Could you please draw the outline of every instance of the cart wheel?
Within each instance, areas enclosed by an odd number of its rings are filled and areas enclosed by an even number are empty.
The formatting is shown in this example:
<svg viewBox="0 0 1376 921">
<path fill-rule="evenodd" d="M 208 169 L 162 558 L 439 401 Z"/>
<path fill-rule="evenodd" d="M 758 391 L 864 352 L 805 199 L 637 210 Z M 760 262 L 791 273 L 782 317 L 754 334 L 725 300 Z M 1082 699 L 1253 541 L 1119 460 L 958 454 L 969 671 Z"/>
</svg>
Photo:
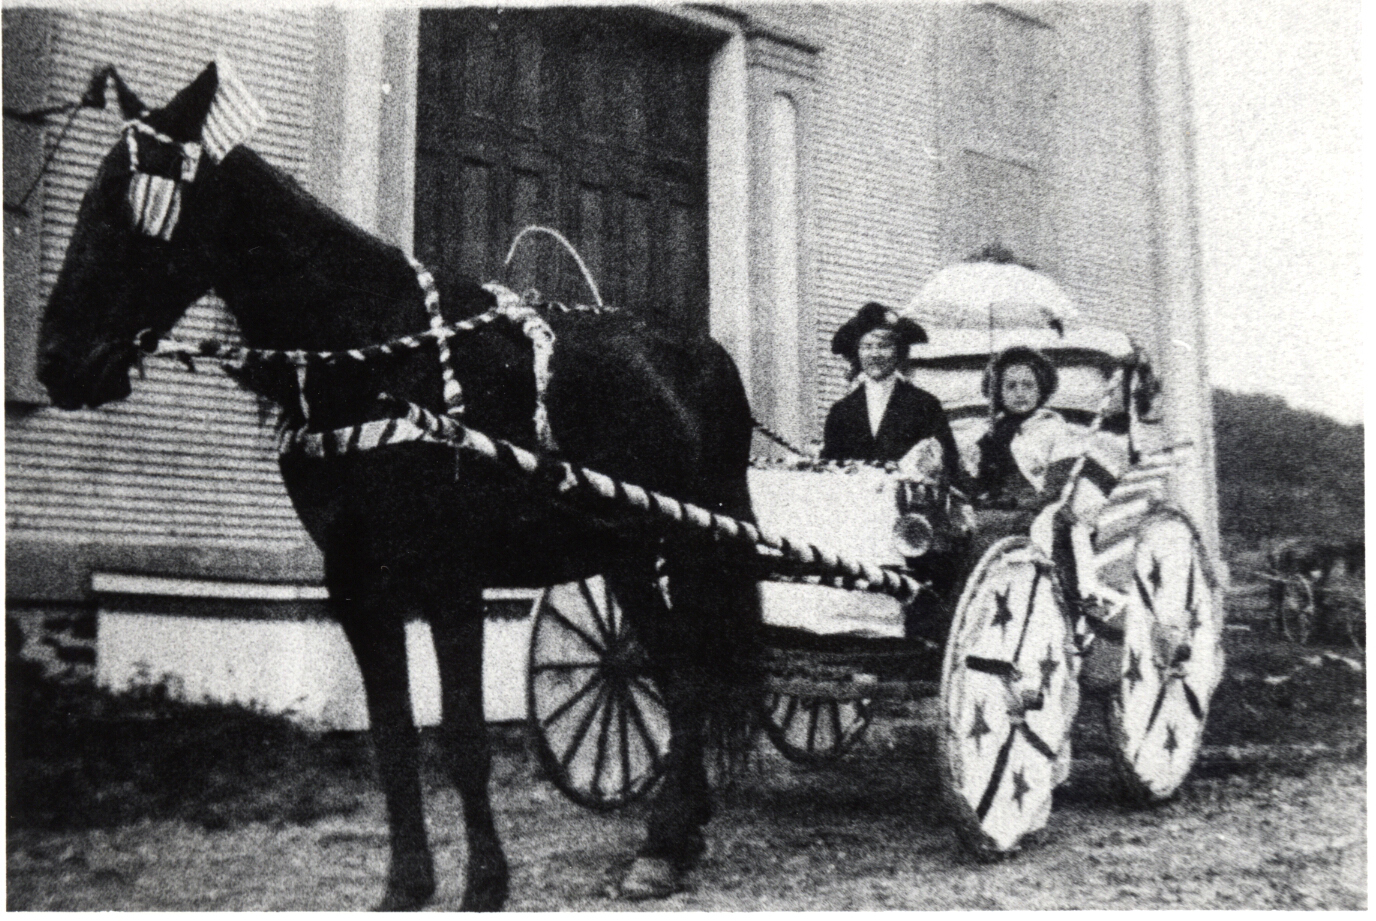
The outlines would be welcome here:
<svg viewBox="0 0 1376 921">
<path fill-rule="evenodd" d="M 1174 795 L 1192 767 L 1199 750 L 1212 694 L 1222 674 L 1222 613 L 1217 588 L 1197 533 L 1187 517 L 1173 510 L 1160 510 L 1147 517 L 1138 531 L 1124 617 L 1124 637 L 1120 679 L 1108 702 L 1108 721 L 1118 770 L 1129 798 L 1142 803 L 1160 802 Z"/>
<path fill-rule="evenodd" d="M 1053 789 L 1069 775 L 1070 733 L 1078 705 L 1078 663 L 1061 590 L 1052 566 L 1025 536 L 1004 538 L 988 550 L 969 579 L 960 600 L 945 653 L 941 686 L 942 727 L 940 747 L 943 780 L 961 838 L 976 855 L 991 858 L 1017 851 L 1026 837 L 1042 829 L 1049 819 Z"/>
<path fill-rule="evenodd" d="M 1302 575 L 1296 574 L 1284 578 L 1277 603 L 1277 623 L 1282 633 L 1288 640 L 1300 644 L 1308 644 L 1313 636 L 1316 623 L 1316 611 L 1313 589 L 1308 579 Z"/>
<path fill-rule="evenodd" d="M 542 769 L 557 788 L 578 804 L 598 810 L 616 809 L 644 796 L 663 773 L 670 738 L 668 714 L 659 689 L 649 677 L 646 652 L 630 633 L 623 608 L 601 576 L 554 586 L 545 591 L 536 609 L 529 654 L 528 711 Z"/>
<path fill-rule="evenodd" d="M 1330 577 L 1320 600 L 1316 598 L 1316 607 L 1324 610 L 1329 624 L 1335 632 L 1335 639 L 1343 638 L 1350 642 L 1355 650 L 1360 653 L 1365 652 L 1365 609 L 1363 587 L 1361 582 L 1347 576 L 1334 573 Z"/>
<path fill-rule="evenodd" d="M 771 692 L 767 695 L 764 710 L 764 730 L 779 752 L 795 763 L 811 765 L 823 764 L 838 759 L 859 743 L 871 722 L 867 701 L 862 699 L 840 700 L 833 698 L 805 698 L 786 693 Z"/>
<path fill-rule="evenodd" d="M 1344 603 L 1342 613 L 1346 632 L 1356 651 L 1360 653 L 1365 653 L 1365 632 L 1366 624 L 1364 604 L 1358 601 L 1351 603 Z"/>
</svg>

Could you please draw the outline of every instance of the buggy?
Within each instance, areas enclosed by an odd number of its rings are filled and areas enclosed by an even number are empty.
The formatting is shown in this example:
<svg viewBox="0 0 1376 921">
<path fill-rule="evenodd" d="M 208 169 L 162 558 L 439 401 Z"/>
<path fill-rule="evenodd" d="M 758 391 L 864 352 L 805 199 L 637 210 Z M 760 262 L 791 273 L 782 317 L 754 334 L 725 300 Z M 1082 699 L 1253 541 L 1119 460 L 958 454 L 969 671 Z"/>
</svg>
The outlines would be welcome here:
<svg viewBox="0 0 1376 921">
<path fill-rule="evenodd" d="M 1036 347 L 1057 366 L 1061 384 L 1049 404 L 1082 434 L 1086 452 L 1119 456 L 1117 482 L 1088 504 L 1092 517 L 1069 526 L 1070 555 L 1053 553 L 1053 516 L 985 507 L 946 482 L 914 480 L 876 466 L 826 464 L 807 458 L 755 463 L 749 480 L 761 526 L 905 573 L 924 587 L 910 601 L 805 582 L 763 581 L 768 676 L 761 714 L 764 731 L 783 756 L 806 765 L 836 760 L 863 742 L 876 701 L 936 697 L 942 787 L 961 837 L 977 854 L 1014 852 L 1048 821 L 1053 791 L 1070 773 L 1071 729 L 1083 696 L 1105 708 L 1121 789 L 1135 803 L 1164 800 L 1176 793 L 1198 755 L 1211 696 L 1223 670 L 1218 572 L 1190 519 L 1172 503 L 1172 472 L 1189 453 L 1167 443 L 1147 411 L 1155 380 L 1126 334 L 1090 326 L 1067 331 L 1031 327 L 937 329 L 912 351 L 913 380 L 943 401 L 963 456 L 979 435 L 990 412 L 980 381 L 991 355 L 1013 343 Z M 654 787 L 669 747 L 663 701 L 616 599 L 599 578 L 548 588 L 536 608 L 528 670 L 529 717 L 542 767 L 562 792 L 591 809 L 612 809 L 633 801 Z M 1051 504 L 1081 501 L 1080 460 Z M 788 570 L 781 561 L 765 561 L 773 574 Z"/>
</svg>

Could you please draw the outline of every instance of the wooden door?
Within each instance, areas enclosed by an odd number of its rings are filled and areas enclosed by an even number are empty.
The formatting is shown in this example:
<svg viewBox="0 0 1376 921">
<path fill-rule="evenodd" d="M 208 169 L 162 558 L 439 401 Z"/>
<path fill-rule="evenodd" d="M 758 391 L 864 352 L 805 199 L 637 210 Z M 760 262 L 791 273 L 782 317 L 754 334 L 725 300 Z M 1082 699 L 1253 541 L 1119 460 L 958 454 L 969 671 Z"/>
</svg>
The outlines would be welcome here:
<svg viewBox="0 0 1376 921">
<path fill-rule="evenodd" d="M 422 261 L 458 269 L 483 280 L 502 280 L 517 291 L 533 285 L 549 299 L 590 304 L 592 297 L 573 260 L 548 237 L 527 238 L 508 271 L 501 265 L 513 237 L 526 224 L 544 224 L 568 236 L 588 265 L 606 303 L 638 313 L 687 337 L 708 333 L 706 149 L 708 68 L 713 45 L 632 10 L 539 10 L 449 9 L 420 12 L 415 250 Z"/>
</svg>

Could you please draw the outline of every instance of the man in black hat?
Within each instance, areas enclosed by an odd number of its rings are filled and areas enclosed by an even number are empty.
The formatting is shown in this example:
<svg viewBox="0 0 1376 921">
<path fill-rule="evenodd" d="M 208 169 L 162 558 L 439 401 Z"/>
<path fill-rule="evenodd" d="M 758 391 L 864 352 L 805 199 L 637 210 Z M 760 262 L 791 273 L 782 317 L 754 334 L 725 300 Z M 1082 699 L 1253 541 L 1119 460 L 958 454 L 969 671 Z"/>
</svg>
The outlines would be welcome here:
<svg viewBox="0 0 1376 921">
<path fill-rule="evenodd" d="M 896 463 L 923 440 L 932 439 L 941 447 L 943 469 L 958 483 L 962 475 L 952 431 L 938 399 L 898 375 L 910 345 L 928 341 L 924 328 L 881 304 L 870 301 L 836 332 L 832 340 L 832 351 L 850 360 L 852 377 L 863 376 L 862 384 L 832 406 L 826 421 L 821 458 L 829 460 L 856 460 L 877 463 Z"/>
</svg>

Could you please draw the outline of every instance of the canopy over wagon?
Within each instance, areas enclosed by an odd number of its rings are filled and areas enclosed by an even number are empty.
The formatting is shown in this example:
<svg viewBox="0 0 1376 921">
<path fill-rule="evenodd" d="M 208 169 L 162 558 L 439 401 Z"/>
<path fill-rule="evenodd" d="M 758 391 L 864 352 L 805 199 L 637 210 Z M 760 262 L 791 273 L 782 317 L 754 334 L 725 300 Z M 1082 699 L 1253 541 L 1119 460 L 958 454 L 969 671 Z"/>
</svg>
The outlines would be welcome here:
<svg viewBox="0 0 1376 921">
<path fill-rule="evenodd" d="M 1174 795 L 1197 755 L 1211 694 L 1221 674 L 1221 615 L 1213 569 L 1191 521 L 1169 504 L 1175 461 L 1143 413 L 1155 383 L 1140 351 L 1120 330 L 1039 322 L 1032 325 L 928 326 L 929 342 L 911 346 L 911 378 L 942 401 L 963 451 L 986 426 L 991 411 L 981 383 L 992 356 L 1013 344 L 1036 348 L 1056 366 L 1060 383 L 1049 404 L 1085 436 L 1085 444 L 1117 442 L 1126 467 L 1074 534 L 1074 580 L 1052 550 L 1051 512 L 1045 529 L 980 543 L 987 524 L 980 508 L 947 484 L 913 482 L 892 470 L 864 464 L 825 464 L 809 459 L 755 466 L 749 475 L 760 527 L 916 577 L 926 588 L 913 599 L 851 592 L 819 584 L 762 583 L 766 624 L 771 625 L 770 691 L 763 710 L 764 729 L 785 756 L 807 764 L 837 759 L 862 742 L 876 699 L 938 695 L 942 774 L 948 801 L 964 840 L 981 854 L 1011 852 L 1048 820 L 1052 791 L 1068 775 L 1071 729 L 1084 685 L 1107 710 L 1122 786 L 1133 800 L 1156 801 Z M 566 737 L 550 748 L 575 796 L 611 778 L 596 767 L 610 764 L 589 741 L 570 746 Z M 938 643 L 904 629 L 923 618 L 952 621 Z M 960 575 L 943 593 L 928 575 L 942 566 Z M 636 783 L 648 783 L 654 766 L 648 758 Z"/>
</svg>

